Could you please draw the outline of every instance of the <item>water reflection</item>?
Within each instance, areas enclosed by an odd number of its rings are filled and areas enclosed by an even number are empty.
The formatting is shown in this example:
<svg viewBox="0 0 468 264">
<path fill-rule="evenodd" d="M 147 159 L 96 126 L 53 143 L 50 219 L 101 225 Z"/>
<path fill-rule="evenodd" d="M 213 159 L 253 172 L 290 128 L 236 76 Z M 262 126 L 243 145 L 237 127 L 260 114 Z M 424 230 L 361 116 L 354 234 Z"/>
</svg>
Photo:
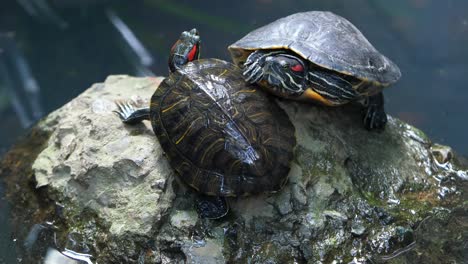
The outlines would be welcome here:
<svg viewBox="0 0 468 264">
<path fill-rule="evenodd" d="M 141 42 L 135 35 L 133 32 L 125 23 L 111 8 L 105 11 L 107 17 L 111 23 L 115 28 L 119 34 L 118 39 L 122 52 L 128 59 L 130 63 L 134 68 L 134 72 L 136 76 L 155 76 L 149 69 L 153 64 L 154 60 L 152 56 Z"/>
<path fill-rule="evenodd" d="M 59 28 L 64 29 L 68 26 L 68 23 L 51 7 L 50 3 L 46 0 L 17 0 L 17 3 L 22 6 L 24 10 L 28 13 L 28 15 L 42 22 L 47 23 L 53 24 Z"/>
<path fill-rule="evenodd" d="M 15 112 L 23 128 L 27 128 L 29 126 L 43 115 L 42 105 L 39 99 L 40 93 L 40 89 L 35 78 L 32 74 L 29 65 L 21 51 L 19 50 L 13 33 L 4 33 L 0 35 L 0 48 L 2 52 L 0 55 L 0 72 L 1 80 L 3 80 L 2 86 L 7 96 L 10 100 L 11 105 Z"/>
</svg>

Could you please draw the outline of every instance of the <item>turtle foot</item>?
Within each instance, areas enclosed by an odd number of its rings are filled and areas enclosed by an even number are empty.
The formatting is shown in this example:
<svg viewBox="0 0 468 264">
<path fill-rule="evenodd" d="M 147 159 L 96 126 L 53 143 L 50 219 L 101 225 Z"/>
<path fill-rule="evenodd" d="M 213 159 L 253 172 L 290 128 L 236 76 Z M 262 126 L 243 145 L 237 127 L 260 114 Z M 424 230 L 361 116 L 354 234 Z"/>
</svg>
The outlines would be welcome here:
<svg viewBox="0 0 468 264">
<path fill-rule="evenodd" d="M 387 116 L 384 110 L 384 98 L 381 92 L 367 98 L 365 105 L 366 106 L 363 120 L 365 128 L 369 130 L 380 130 L 384 128 L 387 122 Z"/>
<path fill-rule="evenodd" d="M 225 198 L 217 196 L 212 196 L 200 195 L 197 201 L 197 211 L 201 218 L 214 219 L 218 219 L 224 216 L 228 213 L 229 209 L 228 205 Z"/>
<path fill-rule="evenodd" d="M 137 108 L 134 102 L 130 101 L 118 101 L 116 102 L 115 102 L 117 106 L 117 110 L 114 111 L 124 123 L 129 124 L 135 124 L 140 122 L 143 120 L 149 120 L 150 118 L 150 109 L 148 108 Z"/>
<path fill-rule="evenodd" d="M 375 105 L 369 105 L 366 110 L 363 121 L 364 123 L 365 128 L 369 130 L 376 130 L 383 129 L 385 126 L 387 122 L 387 116 L 383 108 Z"/>
</svg>

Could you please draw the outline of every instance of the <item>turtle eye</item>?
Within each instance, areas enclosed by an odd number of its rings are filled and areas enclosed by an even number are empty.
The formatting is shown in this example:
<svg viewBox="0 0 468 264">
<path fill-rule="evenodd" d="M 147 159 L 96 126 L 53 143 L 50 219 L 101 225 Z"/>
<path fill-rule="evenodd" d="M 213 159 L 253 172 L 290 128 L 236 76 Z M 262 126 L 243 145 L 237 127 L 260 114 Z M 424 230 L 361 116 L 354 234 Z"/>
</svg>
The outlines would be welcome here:
<svg viewBox="0 0 468 264">
<path fill-rule="evenodd" d="M 304 69 L 302 65 L 301 64 L 297 64 L 295 65 L 290 67 L 291 70 L 297 72 L 302 72 Z"/>
</svg>

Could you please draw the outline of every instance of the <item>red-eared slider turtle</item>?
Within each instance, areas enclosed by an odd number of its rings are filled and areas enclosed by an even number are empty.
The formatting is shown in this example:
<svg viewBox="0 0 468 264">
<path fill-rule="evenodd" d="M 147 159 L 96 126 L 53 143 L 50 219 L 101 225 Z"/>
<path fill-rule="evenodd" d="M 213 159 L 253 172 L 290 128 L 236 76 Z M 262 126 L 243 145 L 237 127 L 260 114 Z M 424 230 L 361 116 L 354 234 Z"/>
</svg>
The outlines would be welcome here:
<svg viewBox="0 0 468 264">
<path fill-rule="evenodd" d="M 199 34 L 194 29 L 189 32 L 184 32 L 171 50 L 169 65 L 171 72 L 162 82 L 153 95 L 149 107 L 136 109 L 129 103 L 120 103 L 118 112 L 123 122 L 131 124 L 140 122 L 145 119 L 150 120 L 154 131 L 172 166 L 178 174 L 181 180 L 202 194 L 198 204 L 198 210 L 202 217 L 219 218 L 227 213 L 227 205 L 223 197 L 242 196 L 259 193 L 278 191 L 285 184 L 293 155 L 293 149 L 296 143 L 293 126 L 286 114 L 268 95 L 245 82 L 240 69 L 232 63 L 215 59 L 198 59 L 199 45 Z"/>
<path fill-rule="evenodd" d="M 256 83 L 277 95 L 288 98 L 299 100 L 312 100 L 331 106 L 340 105 L 366 97 L 367 110 L 364 116 L 364 123 L 367 129 L 383 128 L 387 120 L 384 110 L 384 102 L 381 90 L 385 87 L 397 81 L 401 76 L 399 68 L 391 61 L 376 50 L 356 27 L 347 20 L 330 12 L 311 11 L 295 14 L 282 18 L 249 33 L 228 48 L 235 64 L 241 67 L 247 82 Z"/>
</svg>

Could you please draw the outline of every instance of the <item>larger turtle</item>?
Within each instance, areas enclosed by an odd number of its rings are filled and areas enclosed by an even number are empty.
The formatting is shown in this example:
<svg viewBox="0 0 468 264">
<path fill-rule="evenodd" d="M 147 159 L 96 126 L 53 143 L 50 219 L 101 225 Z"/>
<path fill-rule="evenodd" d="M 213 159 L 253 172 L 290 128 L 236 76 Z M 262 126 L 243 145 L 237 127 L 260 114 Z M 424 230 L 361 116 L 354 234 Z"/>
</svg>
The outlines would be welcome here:
<svg viewBox="0 0 468 264">
<path fill-rule="evenodd" d="M 365 127 L 369 129 L 383 128 L 387 120 L 384 108 L 384 102 L 381 89 L 394 83 L 401 77 L 400 69 L 391 61 L 375 49 L 358 29 L 346 19 L 330 12 L 311 11 L 298 13 L 282 18 L 249 33 L 241 39 L 229 46 L 229 51 L 235 64 L 243 68 L 243 74 L 248 82 L 258 84 L 269 91 L 279 96 L 297 100 L 316 101 L 326 105 L 335 106 L 364 98 L 368 99 L 366 103 L 367 109 L 364 116 Z"/>
<path fill-rule="evenodd" d="M 123 122 L 133 124 L 145 120 L 150 120 L 154 131 L 172 166 L 178 174 L 181 180 L 201 194 L 198 203 L 198 210 L 202 217 L 219 218 L 226 214 L 228 208 L 224 197 L 242 196 L 259 193 L 278 191 L 285 184 L 293 155 L 293 149 L 296 143 L 293 126 L 284 111 L 264 92 L 245 82 L 241 70 L 232 63 L 215 59 L 198 59 L 200 42 L 198 32 L 194 29 L 189 32 L 184 32 L 171 50 L 169 62 L 170 74 L 161 83 L 153 95 L 149 107 L 136 109 L 129 103 L 119 104 L 118 112 Z"/>
</svg>

